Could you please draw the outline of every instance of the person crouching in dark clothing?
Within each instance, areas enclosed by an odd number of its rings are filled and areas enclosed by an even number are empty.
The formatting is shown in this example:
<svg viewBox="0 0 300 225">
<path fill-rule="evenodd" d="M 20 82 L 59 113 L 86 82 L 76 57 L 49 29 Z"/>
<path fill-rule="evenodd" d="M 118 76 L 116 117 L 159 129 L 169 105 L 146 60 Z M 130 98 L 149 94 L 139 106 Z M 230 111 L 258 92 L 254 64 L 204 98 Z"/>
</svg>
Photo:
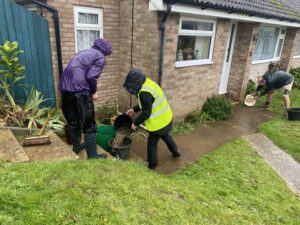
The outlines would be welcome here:
<svg viewBox="0 0 300 225">
<path fill-rule="evenodd" d="M 180 151 L 170 133 L 172 126 L 172 111 L 162 90 L 155 82 L 145 76 L 140 70 L 136 69 L 129 70 L 129 72 L 125 80 L 123 87 L 130 93 L 136 96 L 138 100 L 138 104 L 131 109 L 127 110 L 127 115 L 132 116 L 134 112 L 138 112 L 141 111 L 140 115 L 137 118 L 132 124 L 131 128 L 134 130 L 141 124 L 144 123 L 149 133 L 148 141 L 147 146 L 147 152 L 148 168 L 153 169 L 157 168 L 158 162 L 158 157 L 157 148 L 158 142 L 161 138 L 166 144 L 173 157 L 180 157 L 181 155 Z"/>
<path fill-rule="evenodd" d="M 286 72 L 282 71 L 277 71 L 275 72 L 268 72 L 262 76 L 258 78 L 258 85 L 256 89 L 256 91 L 253 95 L 257 99 L 262 96 L 266 94 L 266 101 L 264 105 L 260 108 L 269 108 L 272 98 L 273 93 L 278 89 L 282 88 L 283 90 L 283 94 L 285 109 L 289 109 L 291 102 L 289 97 L 289 93 L 292 89 L 294 78 L 292 75 Z"/>
<path fill-rule="evenodd" d="M 111 44 L 105 39 L 96 39 L 91 49 L 84 50 L 79 52 L 72 58 L 62 75 L 59 84 L 59 89 L 62 95 L 62 110 L 70 130 L 70 136 L 73 147 L 73 151 L 77 154 L 84 148 L 86 149 L 88 159 L 95 158 L 106 158 L 106 154 L 97 154 L 96 137 L 96 127 L 94 105 L 93 101 L 98 98 L 97 91 L 97 80 L 104 68 L 106 60 L 106 56 L 110 55 L 112 52 Z M 84 134 L 84 144 L 80 144 L 81 128 Z"/>
</svg>

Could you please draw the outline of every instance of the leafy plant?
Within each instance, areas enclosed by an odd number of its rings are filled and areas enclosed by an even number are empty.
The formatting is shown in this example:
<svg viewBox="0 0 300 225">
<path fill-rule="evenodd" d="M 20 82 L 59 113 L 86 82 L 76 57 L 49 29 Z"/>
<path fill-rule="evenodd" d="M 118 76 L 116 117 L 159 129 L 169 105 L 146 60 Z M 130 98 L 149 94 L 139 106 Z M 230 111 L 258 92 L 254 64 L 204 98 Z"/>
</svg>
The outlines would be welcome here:
<svg viewBox="0 0 300 225">
<path fill-rule="evenodd" d="M 225 97 L 223 96 L 213 96 L 209 98 L 208 98 L 206 102 L 203 107 L 203 111 L 212 119 L 217 120 L 227 120 L 231 118 L 233 114 L 233 106 L 231 101 Z"/>
<path fill-rule="evenodd" d="M 24 79 L 24 75 L 23 75 L 25 68 L 25 66 L 21 64 L 18 55 L 23 52 L 22 50 L 18 50 L 18 44 L 19 43 L 15 42 L 6 41 L 1 47 L 0 45 L 0 65 L 1 69 L 0 70 L 1 86 L 4 90 L 8 90 L 13 98 L 14 96 L 14 90 L 15 86 L 20 80 Z M 7 94 L 7 92 L 4 93 Z"/>
<path fill-rule="evenodd" d="M 41 104 L 47 100 L 43 98 L 43 96 L 41 92 L 33 88 L 29 94 L 25 104 L 23 105 L 18 105 L 14 99 L 14 90 L 17 83 L 24 78 L 23 72 L 24 74 L 25 67 L 20 62 L 18 55 L 24 51 L 18 49 L 18 43 L 6 41 L 3 46 L 0 46 L 0 80 L 1 78 L 0 86 L 1 90 L 0 95 L 0 118 L 1 124 L 22 127 L 26 126 L 30 129 L 43 127 L 44 124 L 46 128 L 57 129 L 63 129 L 64 124 L 62 114 L 58 109 L 46 107 L 41 107 Z M 25 88 L 22 89 L 26 92 Z"/>
<path fill-rule="evenodd" d="M 294 80 L 293 87 L 294 88 L 300 89 L 300 67 L 296 68 L 292 68 L 290 69 L 290 73 L 294 76 Z"/>
<path fill-rule="evenodd" d="M 250 78 L 247 84 L 246 92 L 246 96 L 247 95 L 254 93 L 256 89 L 256 85 L 254 81 L 251 79 Z"/>
<path fill-rule="evenodd" d="M 203 123 L 207 121 L 212 120 L 209 115 L 205 112 L 197 110 L 195 111 L 190 113 L 185 117 L 184 121 L 179 122 L 174 124 L 172 128 L 172 133 L 175 134 L 182 134 L 187 133 L 191 131 L 197 127 L 201 126 Z"/>
<path fill-rule="evenodd" d="M 105 102 L 107 103 L 103 106 L 97 109 L 97 114 L 96 112 L 97 117 L 97 121 L 98 120 L 103 124 L 111 124 L 111 118 L 119 114 L 118 105 L 116 102 L 112 103 L 108 102 Z"/>
</svg>

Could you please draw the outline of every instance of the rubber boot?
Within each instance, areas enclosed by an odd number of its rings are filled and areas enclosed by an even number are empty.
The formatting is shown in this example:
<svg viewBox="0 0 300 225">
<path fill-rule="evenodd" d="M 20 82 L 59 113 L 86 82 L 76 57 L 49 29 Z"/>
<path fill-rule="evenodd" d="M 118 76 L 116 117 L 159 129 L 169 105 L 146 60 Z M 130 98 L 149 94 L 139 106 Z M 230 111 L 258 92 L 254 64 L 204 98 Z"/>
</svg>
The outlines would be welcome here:
<svg viewBox="0 0 300 225">
<path fill-rule="evenodd" d="M 107 156 L 105 153 L 101 154 L 99 154 L 97 153 L 96 138 L 96 133 L 85 133 L 84 135 L 85 147 L 87 154 L 87 158 L 90 159 L 100 158 L 104 159 L 108 157 Z"/>
<path fill-rule="evenodd" d="M 81 136 L 81 132 L 80 129 L 78 130 L 70 130 L 70 136 L 71 142 L 73 146 L 73 152 L 77 154 L 83 149 L 85 148 L 85 144 L 84 143 L 80 143 Z"/>
</svg>

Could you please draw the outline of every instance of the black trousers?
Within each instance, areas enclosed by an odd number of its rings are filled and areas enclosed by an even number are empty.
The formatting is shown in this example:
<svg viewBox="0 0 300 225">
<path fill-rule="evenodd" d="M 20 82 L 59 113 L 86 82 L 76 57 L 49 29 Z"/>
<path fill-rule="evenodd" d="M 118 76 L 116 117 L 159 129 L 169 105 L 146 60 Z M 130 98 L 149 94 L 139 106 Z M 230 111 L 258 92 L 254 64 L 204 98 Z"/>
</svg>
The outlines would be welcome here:
<svg viewBox="0 0 300 225">
<path fill-rule="evenodd" d="M 75 93 L 63 92 L 62 95 L 62 111 L 71 131 L 77 131 L 82 129 L 83 133 L 96 133 L 96 126 L 95 117 L 94 104 L 90 93 L 86 92 Z"/>
<path fill-rule="evenodd" d="M 151 132 L 149 132 L 147 147 L 147 157 L 149 165 L 149 168 L 155 168 L 158 164 L 158 153 L 157 151 L 158 141 L 161 139 L 165 142 L 170 152 L 172 153 L 178 150 L 178 148 L 174 140 L 170 134 L 169 133 L 171 130 L 172 126 L 172 122 L 165 127 L 157 131 Z"/>
</svg>

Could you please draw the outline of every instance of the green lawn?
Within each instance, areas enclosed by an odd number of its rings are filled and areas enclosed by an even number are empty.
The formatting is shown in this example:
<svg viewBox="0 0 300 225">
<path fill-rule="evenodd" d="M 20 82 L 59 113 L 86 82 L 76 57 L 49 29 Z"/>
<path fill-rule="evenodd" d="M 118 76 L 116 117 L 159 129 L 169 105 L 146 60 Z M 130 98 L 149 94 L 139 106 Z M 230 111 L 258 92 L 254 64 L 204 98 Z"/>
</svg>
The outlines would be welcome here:
<svg viewBox="0 0 300 225">
<path fill-rule="evenodd" d="M 140 163 L 103 160 L 79 161 L 44 164 L 14 164 L 0 163 L 0 225 L 35 224 L 39 225 L 56 224 L 89 224 L 93 225 L 104 224 L 177 224 L 220 224 L 224 225 L 275 224 L 300 224 L 300 201 L 290 192 L 285 184 L 275 173 L 255 152 L 245 141 L 239 139 L 227 144 L 202 158 L 198 162 L 183 170 L 171 176 L 164 176 L 148 170 Z"/>
<path fill-rule="evenodd" d="M 284 110 L 282 93 L 279 91 L 274 94 L 274 97 L 271 106 L 271 111 L 276 112 L 276 119 L 265 123 L 260 126 L 260 130 L 266 135 L 278 146 L 290 154 L 295 159 L 300 162 L 300 121 L 288 121 L 283 115 Z M 290 97 L 292 101 L 292 107 L 300 107 L 300 90 L 295 89 L 291 92 Z M 260 105 L 264 99 L 260 99 Z"/>
</svg>

